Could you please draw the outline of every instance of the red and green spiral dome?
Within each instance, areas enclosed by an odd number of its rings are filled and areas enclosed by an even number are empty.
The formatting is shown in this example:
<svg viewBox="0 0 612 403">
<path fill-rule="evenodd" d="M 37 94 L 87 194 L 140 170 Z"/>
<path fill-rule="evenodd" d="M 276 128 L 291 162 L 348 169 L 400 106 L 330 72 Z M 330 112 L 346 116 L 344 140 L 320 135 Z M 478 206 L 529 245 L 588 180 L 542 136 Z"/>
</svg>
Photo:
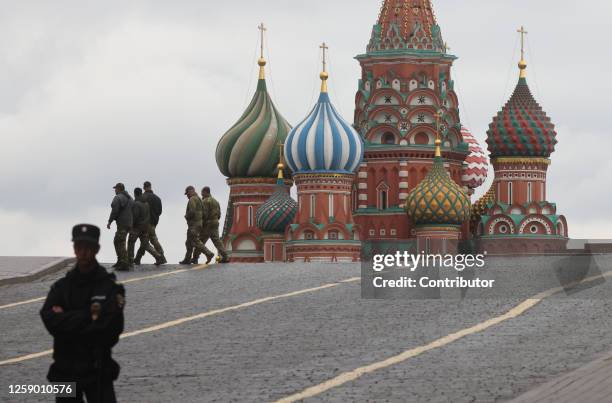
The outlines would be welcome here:
<svg viewBox="0 0 612 403">
<path fill-rule="evenodd" d="M 511 97 L 499 113 L 494 118 L 487 132 L 487 143 L 491 158 L 500 157 L 541 157 L 548 158 L 554 151 L 557 143 L 554 125 L 532 95 L 525 77 L 521 77 Z"/>
</svg>

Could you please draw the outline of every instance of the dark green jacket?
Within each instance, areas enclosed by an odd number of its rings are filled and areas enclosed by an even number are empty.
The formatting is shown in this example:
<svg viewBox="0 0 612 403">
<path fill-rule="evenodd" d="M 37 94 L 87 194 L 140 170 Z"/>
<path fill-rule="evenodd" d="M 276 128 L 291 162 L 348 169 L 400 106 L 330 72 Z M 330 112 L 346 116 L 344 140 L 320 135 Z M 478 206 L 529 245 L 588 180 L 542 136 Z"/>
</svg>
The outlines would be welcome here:
<svg viewBox="0 0 612 403">
<path fill-rule="evenodd" d="M 144 197 L 140 195 L 136 200 L 133 205 L 132 212 L 133 210 L 133 228 L 140 230 L 146 230 L 150 222 L 150 209 L 149 205 L 145 201 Z"/>
<path fill-rule="evenodd" d="M 221 216 L 221 209 L 218 201 L 209 195 L 208 197 L 202 199 L 203 209 L 203 221 L 204 225 L 218 223 Z"/>
<path fill-rule="evenodd" d="M 115 220 L 118 226 L 128 227 L 128 228 L 133 226 L 133 219 L 132 210 L 133 200 L 127 192 L 123 191 L 116 195 L 113 200 L 111 204 L 111 213 L 108 222 L 111 223 Z"/>
<path fill-rule="evenodd" d="M 202 226 L 203 218 L 203 208 L 202 201 L 198 195 L 196 194 L 189 199 L 186 210 L 185 218 L 189 226 Z"/>
<path fill-rule="evenodd" d="M 148 203 L 150 211 L 150 223 L 156 226 L 159 222 L 159 218 L 162 214 L 162 202 L 160 198 L 152 191 L 145 191 L 143 195 L 145 201 Z"/>
</svg>

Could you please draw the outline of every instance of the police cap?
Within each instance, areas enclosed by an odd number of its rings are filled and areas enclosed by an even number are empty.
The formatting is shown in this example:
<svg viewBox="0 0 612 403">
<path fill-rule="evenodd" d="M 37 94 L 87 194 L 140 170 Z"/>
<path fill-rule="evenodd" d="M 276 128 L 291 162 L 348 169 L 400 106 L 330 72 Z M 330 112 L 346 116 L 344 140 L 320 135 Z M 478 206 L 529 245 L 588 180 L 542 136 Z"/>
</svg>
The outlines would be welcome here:
<svg viewBox="0 0 612 403">
<path fill-rule="evenodd" d="M 99 245 L 100 231 L 99 227 L 89 224 L 78 224 L 73 227 L 72 232 L 72 241 L 77 242 L 79 241 L 93 243 L 91 244 Z"/>
</svg>

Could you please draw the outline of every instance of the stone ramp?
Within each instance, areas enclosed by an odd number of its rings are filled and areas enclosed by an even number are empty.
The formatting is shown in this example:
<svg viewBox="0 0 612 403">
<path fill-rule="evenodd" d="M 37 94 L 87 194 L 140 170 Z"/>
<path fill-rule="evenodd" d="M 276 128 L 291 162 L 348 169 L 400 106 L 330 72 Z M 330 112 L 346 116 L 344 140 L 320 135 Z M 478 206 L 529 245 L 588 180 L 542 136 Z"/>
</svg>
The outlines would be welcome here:
<svg viewBox="0 0 612 403">
<path fill-rule="evenodd" d="M 573 403 L 577 402 L 584 403 L 599 403 L 612 402 L 612 352 L 608 352 L 605 356 L 582 367 L 552 380 L 510 401 L 510 403 Z"/>
<path fill-rule="evenodd" d="M 74 258 L 62 257 L 36 257 L 14 256 L 0 256 L 0 285 L 14 284 L 32 281 L 44 276 L 58 271 L 64 268 L 68 265 L 74 262 Z"/>
</svg>

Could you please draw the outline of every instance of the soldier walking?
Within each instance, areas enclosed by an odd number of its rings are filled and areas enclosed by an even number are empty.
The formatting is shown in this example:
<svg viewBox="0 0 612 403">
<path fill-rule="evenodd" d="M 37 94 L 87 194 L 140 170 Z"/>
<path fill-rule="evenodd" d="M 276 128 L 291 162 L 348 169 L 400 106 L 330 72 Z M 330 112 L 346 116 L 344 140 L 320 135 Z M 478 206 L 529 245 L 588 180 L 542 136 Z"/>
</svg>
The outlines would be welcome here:
<svg viewBox="0 0 612 403">
<path fill-rule="evenodd" d="M 129 270 L 129 260 L 126 245 L 128 234 L 133 224 L 132 208 L 133 204 L 133 200 L 129 194 L 125 191 L 125 186 L 121 183 L 117 183 L 113 188 L 115 191 L 115 196 L 111 204 L 111 211 L 107 225 L 108 230 L 114 220 L 116 223 L 116 231 L 114 239 L 114 245 L 117 257 L 117 262 L 113 267 L 121 271 Z"/>
<path fill-rule="evenodd" d="M 166 263 L 166 262 L 163 256 L 159 254 L 149 242 L 150 224 L 150 208 L 143 196 L 143 192 L 141 188 L 135 188 L 134 193 L 135 201 L 133 205 L 133 227 L 129 234 L 128 243 L 128 257 L 130 266 L 132 266 L 134 262 L 134 254 L 135 244 L 137 240 L 140 240 L 140 248 L 151 254 L 155 259 L 155 264 L 160 265 Z"/>
<path fill-rule="evenodd" d="M 186 251 L 185 258 L 179 264 L 189 265 L 192 261 L 192 252 L 198 255 L 205 252 L 205 247 L 199 238 L 202 227 L 203 209 L 202 201 L 195 190 L 194 186 L 188 186 L 185 191 L 185 194 L 189 200 L 187 205 L 185 217 L 188 226 L 186 244 Z"/>
<path fill-rule="evenodd" d="M 99 248 L 100 228 L 87 224 L 81 224 L 74 227 L 72 231 L 76 264 L 64 277 L 53 284 L 40 313 L 43 322 L 46 328 L 53 337 L 53 362 L 49 370 L 47 377 L 50 382 L 76 382 L 76 398 L 55 397 L 57 402 L 83 402 L 83 394 L 89 403 L 115 403 L 116 399 L 113 384 L 119 375 L 120 367 L 112 358 L 112 347 L 117 344 L 124 327 L 124 319 L 125 291 L 122 285 L 116 283 L 115 275 L 107 272 L 105 268 L 99 265 L 96 259 Z"/>
<path fill-rule="evenodd" d="M 162 257 L 162 261 L 165 263 L 164 251 L 160 243 L 156 234 L 156 228 L 159 222 L 160 217 L 162 213 L 162 200 L 153 192 L 151 182 L 147 181 L 143 184 L 144 192 L 143 197 L 149 206 L 150 214 L 150 222 L 148 228 L 149 241 L 155 249 Z M 141 243 L 134 260 L 134 264 L 139 265 L 141 264 L 141 260 L 145 253 L 145 249 Z"/>
<path fill-rule="evenodd" d="M 210 192 L 210 188 L 207 186 L 201 190 L 203 209 L 203 225 L 199 237 L 204 247 L 204 253 L 207 258 L 207 265 L 211 261 L 214 256 L 214 253 L 204 246 L 210 238 L 212 241 L 220 257 L 219 263 L 228 263 L 229 261 L 226 251 L 219 237 L 219 222 L 221 215 L 221 209 L 219 204 L 215 198 L 213 198 Z M 194 257 L 192 263 L 197 264 L 199 257 L 199 253 L 193 255 Z"/>
</svg>

